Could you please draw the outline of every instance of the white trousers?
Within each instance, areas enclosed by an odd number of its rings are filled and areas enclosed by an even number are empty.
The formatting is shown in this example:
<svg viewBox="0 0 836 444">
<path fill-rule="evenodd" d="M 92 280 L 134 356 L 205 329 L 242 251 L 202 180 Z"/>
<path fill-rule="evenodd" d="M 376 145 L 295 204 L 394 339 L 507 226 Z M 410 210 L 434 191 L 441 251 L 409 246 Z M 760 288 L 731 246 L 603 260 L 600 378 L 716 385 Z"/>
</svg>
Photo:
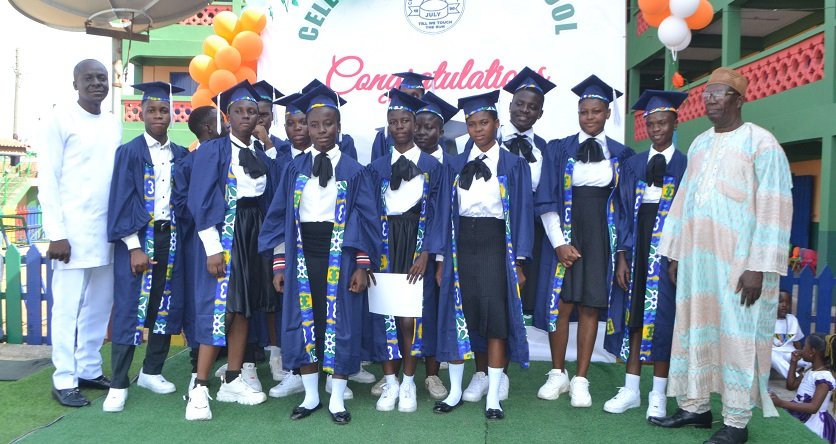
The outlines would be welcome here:
<svg viewBox="0 0 836 444">
<path fill-rule="evenodd" d="M 102 358 L 100 352 L 108 327 L 113 301 L 113 264 L 99 267 L 78 269 L 54 269 L 52 283 L 53 302 L 51 326 L 52 348 L 52 361 L 56 369 L 53 375 L 53 384 L 56 389 L 65 389 L 78 387 L 78 378 L 94 379 L 102 375 Z"/>
</svg>

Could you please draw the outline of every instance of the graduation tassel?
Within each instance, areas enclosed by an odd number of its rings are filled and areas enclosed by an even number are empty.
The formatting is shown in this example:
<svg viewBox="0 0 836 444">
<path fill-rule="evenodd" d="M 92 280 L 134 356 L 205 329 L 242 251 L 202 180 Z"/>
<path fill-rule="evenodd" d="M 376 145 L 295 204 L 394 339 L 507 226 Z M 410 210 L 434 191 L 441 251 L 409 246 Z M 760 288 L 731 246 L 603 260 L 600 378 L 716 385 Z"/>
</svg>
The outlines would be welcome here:
<svg viewBox="0 0 836 444">
<path fill-rule="evenodd" d="M 170 119 L 169 128 L 174 122 L 174 105 L 172 87 L 171 83 L 169 83 L 168 85 L 169 93 L 169 97 L 168 95 L 169 101 Z"/>
<path fill-rule="evenodd" d="M 672 140 L 672 144 L 674 147 L 675 149 L 678 145 L 678 130 L 675 128 L 673 132 Z"/>
<path fill-rule="evenodd" d="M 617 92 L 614 87 L 612 90 L 613 100 L 612 105 L 613 103 L 613 116 L 614 122 L 616 126 L 621 126 L 621 121 L 620 108 L 618 102 Z"/>
<path fill-rule="evenodd" d="M 334 92 L 336 99 L 337 110 L 341 121 L 340 101 L 340 97 L 338 93 Z M 341 130 L 337 136 L 337 142 L 338 148 L 341 143 L 342 139 L 342 137 Z"/>
<path fill-rule="evenodd" d="M 220 95 L 219 93 L 217 97 L 216 108 L 216 126 L 217 134 L 222 134 L 221 127 L 221 120 L 220 99 Z"/>
</svg>

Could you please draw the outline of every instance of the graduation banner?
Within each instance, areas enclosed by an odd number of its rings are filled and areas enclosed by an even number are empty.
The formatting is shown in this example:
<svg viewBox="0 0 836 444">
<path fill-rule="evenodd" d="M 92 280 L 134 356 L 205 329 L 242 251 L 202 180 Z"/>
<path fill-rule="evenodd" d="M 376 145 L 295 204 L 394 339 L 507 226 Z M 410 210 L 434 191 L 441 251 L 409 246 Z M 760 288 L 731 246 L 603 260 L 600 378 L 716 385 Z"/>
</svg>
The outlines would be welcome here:
<svg viewBox="0 0 836 444">
<path fill-rule="evenodd" d="M 367 162 L 375 130 L 386 124 L 386 91 L 401 81 L 391 73 L 409 71 L 435 76 L 435 80 L 425 82 L 425 87 L 453 104 L 460 97 L 498 90 L 524 67 L 528 66 L 558 85 L 556 91 L 546 98 L 543 117 L 536 125 L 537 133 L 547 139 L 566 136 L 577 132 L 577 97 L 568 90 L 593 72 L 618 90 L 624 91 L 626 14 L 623 1 L 540 0 L 525 2 L 494 0 L 274 0 L 258 2 L 270 8 L 267 25 L 261 35 L 264 45 L 258 65 L 258 78 L 269 81 L 285 94 L 297 92 L 314 78 L 321 80 L 348 101 L 342 113 L 342 131 L 354 137 L 361 163 Z M 607 125 L 607 135 L 623 142 L 623 121 L 611 118 Z M 457 140 L 461 151 L 466 139 L 466 129 L 462 123 L 446 127 L 447 136 L 465 136 Z M 498 107 L 501 121 L 507 121 L 510 94 L 502 93 Z M 620 110 L 612 114 L 624 116 L 624 99 L 617 101 Z M 271 131 L 284 138 L 283 124 Z M 453 120 L 463 122 L 460 115 Z"/>
</svg>

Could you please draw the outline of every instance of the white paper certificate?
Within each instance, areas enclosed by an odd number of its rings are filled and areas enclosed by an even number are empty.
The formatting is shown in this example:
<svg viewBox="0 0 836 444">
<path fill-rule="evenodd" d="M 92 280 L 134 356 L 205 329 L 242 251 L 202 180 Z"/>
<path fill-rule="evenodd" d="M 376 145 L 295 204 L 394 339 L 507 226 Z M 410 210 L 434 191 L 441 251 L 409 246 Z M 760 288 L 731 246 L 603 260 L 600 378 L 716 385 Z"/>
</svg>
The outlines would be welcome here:
<svg viewBox="0 0 836 444">
<path fill-rule="evenodd" d="M 407 274 L 385 273 L 375 273 L 376 285 L 372 284 L 368 289 L 369 305 L 369 311 L 376 314 L 391 315 L 402 317 L 421 317 L 422 313 L 424 281 L 419 279 L 415 284 L 410 284 L 407 280 Z"/>
</svg>

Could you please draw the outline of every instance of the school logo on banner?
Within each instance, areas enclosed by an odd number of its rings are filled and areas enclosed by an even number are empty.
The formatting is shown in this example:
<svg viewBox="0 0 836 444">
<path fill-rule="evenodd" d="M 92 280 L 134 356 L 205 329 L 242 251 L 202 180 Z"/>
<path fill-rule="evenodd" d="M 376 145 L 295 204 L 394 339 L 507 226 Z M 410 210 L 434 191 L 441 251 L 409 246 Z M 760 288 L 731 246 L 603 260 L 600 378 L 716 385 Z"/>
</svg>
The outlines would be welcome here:
<svg viewBox="0 0 836 444">
<path fill-rule="evenodd" d="M 460 19 L 463 14 L 465 0 L 404 0 L 405 8 L 405 15 L 407 20 L 413 28 L 420 32 L 428 34 L 436 34 L 444 32 L 452 28 Z"/>
</svg>

